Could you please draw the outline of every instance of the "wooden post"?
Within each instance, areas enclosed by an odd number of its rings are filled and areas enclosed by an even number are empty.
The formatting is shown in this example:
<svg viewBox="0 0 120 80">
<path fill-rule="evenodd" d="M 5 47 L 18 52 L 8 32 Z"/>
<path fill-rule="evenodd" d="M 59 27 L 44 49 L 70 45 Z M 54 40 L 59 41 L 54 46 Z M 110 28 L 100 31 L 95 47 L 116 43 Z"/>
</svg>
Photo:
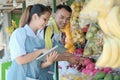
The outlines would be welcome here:
<svg viewBox="0 0 120 80">
<path fill-rule="evenodd" d="M 58 66 L 58 62 L 55 62 L 54 67 L 55 77 L 54 75 L 55 80 L 59 80 L 59 75 Z M 53 6 L 52 14 L 53 16 L 56 11 L 56 0 L 53 0 L 53 4 L 52 8 Z"/>
<path fill-rule="evenodd" d="M 56 0 L 53 0 L 52 12 L 53 15 L 56 11 Z"/>
<path fill-rule="evenodd" d="M 22 4 L 22 14 L 26 8 L 26 4 L 25 0 Z"/>
</svg>

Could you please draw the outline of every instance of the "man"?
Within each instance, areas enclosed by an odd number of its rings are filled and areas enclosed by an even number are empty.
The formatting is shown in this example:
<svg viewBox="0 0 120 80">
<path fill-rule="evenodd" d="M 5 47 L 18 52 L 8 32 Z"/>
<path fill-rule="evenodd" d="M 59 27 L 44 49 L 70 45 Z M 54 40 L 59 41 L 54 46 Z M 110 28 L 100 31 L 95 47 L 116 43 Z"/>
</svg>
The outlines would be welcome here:
<svg viewBox="0 0 120 80">
<path fill-rule="evenodd" d="M 57 8 L 56 12 L 55 12 L 53 17 L 51 18 L 50 19 L 48 23 L 48 27 L 46 27 L 45 32 L 45 44 L 47 48 L 51 48 L 55 45 L 57 44 L 58 45 L 63 45 L 61 35 L 62 37 L 62 33 L 61 29 L 64 28 L 65 25 L 69 22 L 70 22 L 70 18 L 72 11 L 70 7 L 66 5 L 58 5 Z M 57 60 L 58 62 L 59 60 L 59 65 L 62 66 L 65 62 L 66 64 L 68 63 L 64 61 L 67 61 L 72 64 L 76 64 L 77 62 L 77 61 L 73 55 L 74 54 L 68 53 L 64 53 L 62 54 L 61 54 Z"/>
</svg>

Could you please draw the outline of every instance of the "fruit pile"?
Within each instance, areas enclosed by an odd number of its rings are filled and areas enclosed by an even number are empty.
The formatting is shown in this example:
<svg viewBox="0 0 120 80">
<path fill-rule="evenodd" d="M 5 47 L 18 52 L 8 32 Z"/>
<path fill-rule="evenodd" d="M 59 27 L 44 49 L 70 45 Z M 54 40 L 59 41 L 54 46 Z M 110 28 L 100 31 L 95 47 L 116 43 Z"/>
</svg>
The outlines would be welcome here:
<svg viewBox="0 0 120 80">
<path fill-rule="evenodd" d="M 101 71 L 101 72 L 96 73 L 94 77 L 92 78 L 95 80 L 120 80 L 120 76 L 118 74 L 106 73 Z"/>
<path fill-rule="evenodd" d="M 73 40 L 74 43 L 85 43 L 85 39 L 84 34 L 80 27 L 78 23 L 79 21 L 78 22 L 79 18 L 79 13 L 82 7 L 82 2 L 80 1 L 76 2 L 75 1 L 72 5 L 71 3 L 72 15 L 70 20 L 71 26 L 71 28 Z"/>
<path fill-rule="evenodd" d="M 80 43 L 81 44 L 85 43 L 85 37 L 83 31 L 80 29 L 74 29 L 74 31 L 72 31 L 73 42 L 76 43 Z"/>
<path fill-rule="evenodd" d="M 118 73 L 114 71 L 118 68 L 120 68 L 120 29 L 120 1 L 118 0 L 89 0 L 89 1 L 82 9 L 82 7 L 78 10 L 77 7 L 78 3 L 72 3 L 75 5 L 71 5 L 72 10 L 73 8 L 73 13 L 71 19 L 71 29 L 73 30 L 72 33 L 75 45 L 77 45 L 75 52 L 77 56 L 74 56 L 80 61 L 79 64 L 74 65 L 70 64 L 67 68 L 74 68 L 80 72 L 84 73 L 82 74 L 92 75 L 93 79 L 94 80 L 120 80 L 119 74 Z M 86 46 L 81 48 L 81 43 L 79 46 L 78 44 L 81 40 L 83 35 L 80 34 L 82 30 L 81 31 L 80 23 L 82 22 L 82 24 L 86 25 L 90 24 L 90 26 L 86 35 L 84 33 L 84 39 L 85 37 L 87 41 Z M 98 54 L 97 58 L 94 56 L 92 55 L 97 55 L 95 54 Z M 96 61 L 92 60 L 95 59 L 93 58 L 94 57 L 95 57 Z M 79 10 L 79 19 L 78 16 L 78 12 Z M 78 21 L 81 21 L 81 22 L 78 23 Z M 92 24 L 97 24 L 97 26 L 95 25 Z M 85 39 L 83 40 L 85 43 Z M 93 57 L 91 59 L 91 56 L 93 56 Z M 82 28 L 87 27 L 85 26 Z M 89 80 L 91 80 L 90 78 Z M 119 73 L 119 70 L 118 71 Z"/>
<path fill-rule="evenodd" d="M 83 80 L 81 75 L 80 74 L 78 75 L 73 75 L 69 74 L 67 75 L 62 77 L 61 80 Z"/>
<path fill-rule="evenodd" d="M 72 10 L 72 15 L 70 20 L 71 22 L 72 28 L 74 28 L 74 24 L 75 26 L 77 22 L 78 24 L 79 14 L 79 13 L 82 7 L 82 2 L 74 2 L 74 3 L 70 5 L 72 6 L 70 6 Z"/>
<path fill-rule="evenodd" d="M 74 66 L 77 70 L 85 74 L 89 74 L 94 75 L 98 72 L 101 72 L 102 71 L 106 73 L 112 72 L 112 68 L 107 68 L 109 67 L 105 68 L 101 68 L 101 69 L 95 67 L 95 63 L 94 59 L 90 58 L 85 58 L 80 60 L 83 61 L 75 66 L 77 67 Z"/>
<path fill-rule="evenodd" d="M 67 66 L 67 69 L 72 68 L 74 68 L 78 71 L 84 75 L 88 75 L 88 77 L 92 78 L 90 79 L 88 80 L 92 80 L 91 79 L 94 78 L 94 80 L 99 80 L 100 78 L 103 79 L 104 76 L 105 79 L 105 75 L 112 73 L 113 71 L 113 69 L 108 67 L 104 68 L 97 68 L 95 67 L 95 63 L 94 59 L 90 58 L 85 58 L 81 57 L 79 58 L 80 60 L 79 64 L 75 65 L 69 64 L 71 65 Z M 104 73 L 104 75 L 102 78 L 100 77 L 97 77 L 103 75 Z M 112 79 L 107 79 L 110 80 Z M 82 78 L 82 80 L 83 80 L 83 79 Z"/>
<path fill-rule="evenodd" d="M 96 63 L 96 66 L 100 68 L 104 67 L 119 68 L 120 66 L 120 49 L 119 51 L 120 47 L 120 20 L 119 15 L 120 17 L 120 1 L 116 0 L 98 0 L 100 1 L 96 0 L 90 0 L 86 6 L 81 10 L 80 15 L 79 15 L 81 19 L 85 19 L 92 20 L 94 22 L 98 23 L 100 27 L 100 28 L 103 32 L 104 33 L 103 38 L 103 49 L 101 54 Z M 109 4 L 106 4 L 107 3 Z"/>
</svg>

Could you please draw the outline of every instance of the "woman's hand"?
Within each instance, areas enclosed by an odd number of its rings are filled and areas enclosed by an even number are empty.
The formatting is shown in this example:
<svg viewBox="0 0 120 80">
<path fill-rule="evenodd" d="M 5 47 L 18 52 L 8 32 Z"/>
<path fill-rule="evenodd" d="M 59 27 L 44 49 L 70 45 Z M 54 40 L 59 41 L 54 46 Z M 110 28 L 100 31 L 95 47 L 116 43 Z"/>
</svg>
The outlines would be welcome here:
<svg viewBox="0 0 120 80">
<path fill-rule="evenodd" d="M 58 59 L 59 54 L 55 51 L 53 52 L 51 52 L 48 56 L 47 54 L 46 61 L 48 65 L 51 65 L 55 60 L 56 62 L 57 57 Z"/>
</svg>

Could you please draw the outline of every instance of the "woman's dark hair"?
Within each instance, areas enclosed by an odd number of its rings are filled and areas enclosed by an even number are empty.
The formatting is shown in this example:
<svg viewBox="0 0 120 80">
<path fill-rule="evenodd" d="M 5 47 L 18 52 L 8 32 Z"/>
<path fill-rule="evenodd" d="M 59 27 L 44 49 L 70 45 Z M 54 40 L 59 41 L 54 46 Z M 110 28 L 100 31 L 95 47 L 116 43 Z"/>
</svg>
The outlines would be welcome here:
<svg viewBox="0 0 120 80">
<path fill-rule="evenodd" d="M 57 6 L 57 10 L 56 11 L 63 8 L 69 12 L 72 13 L 72 9 L 67 5 L 63 4 L 64 5 L 61 4 Z"/>
<path fill-rule="evenodd" d="M 31 20 L 33 15 L 36 14 L 39 16 L 43 15 L 45 12 L 50 12 L 51 14 L 51 11 L 48 7 L 41 4 L 34 4 L 36 5 L 31 5 L 27 7 L 22 15 L 20 20 L 19 27 L 24 27 L 25 24 L 29 24 Z"/>
</svg>

